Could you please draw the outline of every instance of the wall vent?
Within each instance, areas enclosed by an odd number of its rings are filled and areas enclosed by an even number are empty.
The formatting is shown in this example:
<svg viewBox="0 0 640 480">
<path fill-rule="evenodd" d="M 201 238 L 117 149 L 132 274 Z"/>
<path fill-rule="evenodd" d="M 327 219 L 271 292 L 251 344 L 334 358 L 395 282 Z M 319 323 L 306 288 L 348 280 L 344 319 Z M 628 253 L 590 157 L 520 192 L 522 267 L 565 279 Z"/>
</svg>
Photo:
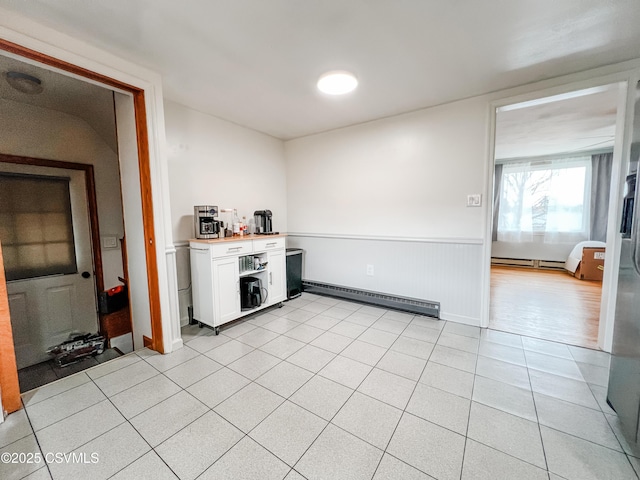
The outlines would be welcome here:
<svg viewBox="0 0 640 480">
<path fill-rule="evenodd" d="M 377 306 L 399 310 L 429 316 L 439 319 L 440 307 L 440 302 L 425 301 L 418 299 L 398 296 L 339 286 L 309 281 L 303 281 L 303 289 L 305 292 L 361 302 Z"/>
</svg>

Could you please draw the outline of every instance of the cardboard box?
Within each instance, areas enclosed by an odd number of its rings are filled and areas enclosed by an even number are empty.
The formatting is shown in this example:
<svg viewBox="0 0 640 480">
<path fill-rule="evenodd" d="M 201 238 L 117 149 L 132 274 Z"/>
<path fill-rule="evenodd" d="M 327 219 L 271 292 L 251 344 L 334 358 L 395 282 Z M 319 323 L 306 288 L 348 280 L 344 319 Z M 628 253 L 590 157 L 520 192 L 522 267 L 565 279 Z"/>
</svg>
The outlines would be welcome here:
<svg viewBox="0 0 640 480">
<path fill-rule="evenodd" d="M 605 254 L 605 248 L 585 247 L 583 250 L 582 259 L 575 272 L 575 277 L 583 280 L 602 281 L 603 277 Z"/>
</svg>

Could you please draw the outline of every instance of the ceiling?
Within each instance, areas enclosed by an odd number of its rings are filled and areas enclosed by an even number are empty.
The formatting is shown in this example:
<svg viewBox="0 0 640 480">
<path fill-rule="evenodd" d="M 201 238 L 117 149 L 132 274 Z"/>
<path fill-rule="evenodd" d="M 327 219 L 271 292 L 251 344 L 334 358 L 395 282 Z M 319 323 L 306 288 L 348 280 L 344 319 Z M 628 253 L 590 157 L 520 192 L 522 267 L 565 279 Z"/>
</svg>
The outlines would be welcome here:
<svg viewBox="0 0 640 480">
<path fill-rule="evenodd" d="M 502 89 L 635 58 L 640 55 L 640 7 L 637 0 L 325 0 L 192 0 L 184 3 L 171 0 L 111 0 L 107 2 L 79 2 L 71 0 L 31 0 L 27 2 L 0 0 L 0 5 L 162 74 L 165 98 L 282 139 L 290 139 Z M 345 69 L 356 73 L 361 85 L 354 93 L 333 99 L 316 92 L 315 83 L 320 74 L 332 69 Z"/>
<path fill-rule="evenodd" d="M 509 107 L 502 111 L 498 110 L 496 117 L 495 159 L 509 159 L 542 156 L 561 153 L 571 153 L 611 148 L 614 144 L 617 107 L 619 96 L 619 84 L 612 85 L 580 91 L 565 96 L 576 95 L 571 98 L 560 98 L 566 96 L 550 97 Z"/>
<path fill-rule="evenodd" d="M 117 143 L 113 95 L 110 90 L 34 65 L 8 57 L 0 55 L 0 98 L 58 111 L 78 117 L 90 125 L 113 151 L 117 153 Z M 44 92 L 34 95 L 22 93 L 12 88 L 5 80 L 5 74 L 10 71 L 14 71 L 31 75 L 41 80 Z"/>
</svg>

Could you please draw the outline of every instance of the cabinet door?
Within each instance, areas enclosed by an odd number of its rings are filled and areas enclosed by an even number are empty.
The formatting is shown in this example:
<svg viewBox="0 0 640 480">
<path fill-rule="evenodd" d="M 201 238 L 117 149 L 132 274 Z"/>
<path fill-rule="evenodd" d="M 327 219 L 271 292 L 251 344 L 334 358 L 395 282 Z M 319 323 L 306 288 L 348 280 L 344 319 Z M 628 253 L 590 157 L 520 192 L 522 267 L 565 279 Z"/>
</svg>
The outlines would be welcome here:
<svg viewBox="0 0 640 480">
<path fill-rule="evenodd" d="M 240 313 L 239 271 L 238 261 L 238 257 L 229 257 L 231 258 L 217 259 L 213 261 L 214 313 L 215 327 L 239 317 Z"/>
<path fill-rule="evenodd" d="M 214 326 L 214 320 L 213 281 L 211 259 L 209 250 L 195 249 L 191 248 L 190 253 L 191 275 L 194 318 L 199 321 L 208 325 Z"/>
<path fill-rule="evenodd" d="M 286 265 L 285 250 L 277 250 L 279 251 L 268 252 L 267 256 L 268 262 L 268 282 L 269 294 L 268 303 L 271 304 L 283 301 L 286 299 Z"/>
</svg>

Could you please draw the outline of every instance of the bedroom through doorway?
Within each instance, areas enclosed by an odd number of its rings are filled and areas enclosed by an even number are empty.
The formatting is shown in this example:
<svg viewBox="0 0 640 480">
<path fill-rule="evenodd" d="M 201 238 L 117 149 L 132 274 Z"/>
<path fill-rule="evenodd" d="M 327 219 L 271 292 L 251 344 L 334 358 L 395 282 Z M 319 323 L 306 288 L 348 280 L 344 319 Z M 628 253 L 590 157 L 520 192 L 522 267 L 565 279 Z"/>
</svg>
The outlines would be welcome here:
<svg viewBox="0 0 640 480">
<path fill-rule="evenodd" d="M 560 342 L 594 349 L 598 348 L 599 321 L 606 248 L 607 229 L 617 111 L 620 84 L 610 84 L 501 107 L 496 112 L 495 156 L 489 328 L 546 341 Z"/>
</svg>

